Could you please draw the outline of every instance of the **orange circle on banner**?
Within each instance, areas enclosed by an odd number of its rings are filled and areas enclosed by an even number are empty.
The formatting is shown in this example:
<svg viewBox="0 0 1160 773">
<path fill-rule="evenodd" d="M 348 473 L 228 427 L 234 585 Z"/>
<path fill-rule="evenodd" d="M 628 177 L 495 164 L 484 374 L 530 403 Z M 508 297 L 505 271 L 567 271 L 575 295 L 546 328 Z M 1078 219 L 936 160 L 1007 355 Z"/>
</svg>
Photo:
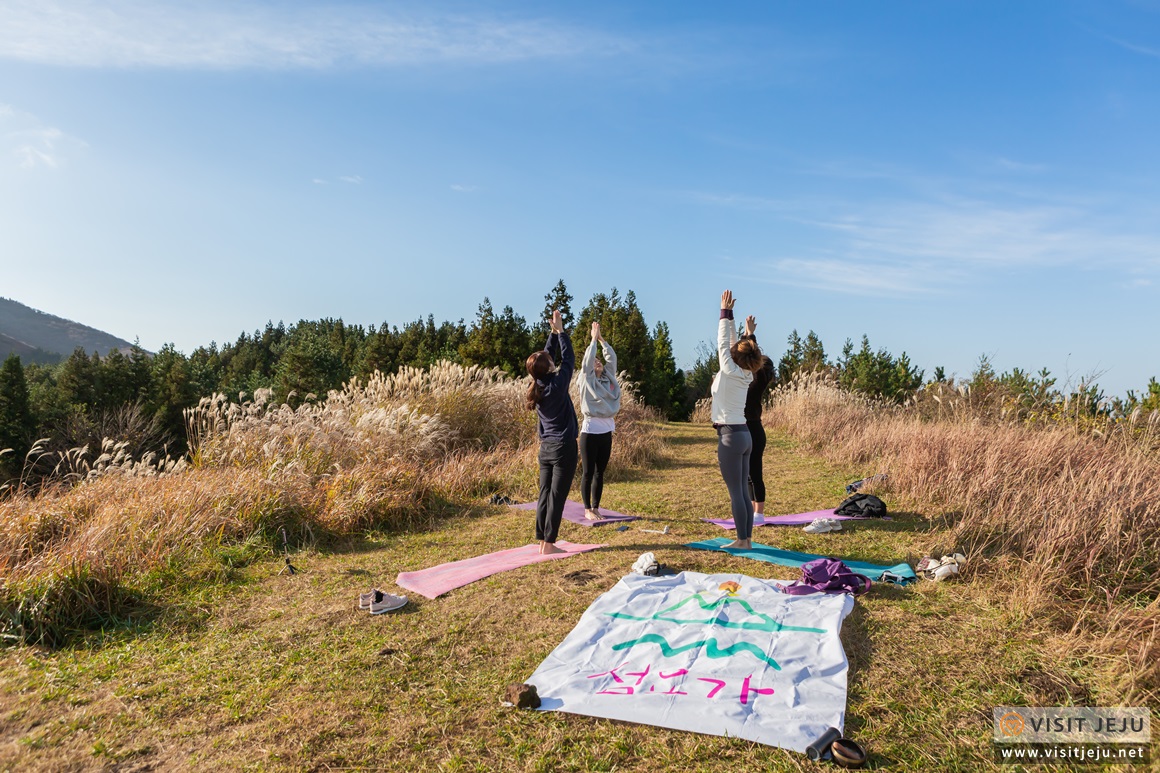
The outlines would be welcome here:
<svg viewBox="0 0 1160 773">
<path fill-rule="evenodd" d="M 1012 737 L 1022 734 L 1024 730 L 1024 721 L 1022 716 L 1016 712 L 1009 712 L 1000 717 L 999 728 L 1001 733 L 1005 736 Z"/>
</svg>

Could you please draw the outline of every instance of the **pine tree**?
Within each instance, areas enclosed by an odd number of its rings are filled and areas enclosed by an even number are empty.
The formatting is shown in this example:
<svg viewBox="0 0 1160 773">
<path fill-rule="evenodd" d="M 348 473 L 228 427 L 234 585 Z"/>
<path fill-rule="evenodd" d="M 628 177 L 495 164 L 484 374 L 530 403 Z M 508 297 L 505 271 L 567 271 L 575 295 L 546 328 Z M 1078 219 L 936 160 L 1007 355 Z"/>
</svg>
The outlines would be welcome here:
<svg viewBox="0 0 1160 773">
<path fill-rule="evenodd" d="M 339 389 L 349 376 L 344 367 L 341 350 L 336 349 L 336 342 L 325 332 L 325 326 L 302 321 L 290 336 L 291 343 L 278 362 L 275 394 L 277 399 L 297 405 L 312 394 L 318 399 L 324 398 L 331 389 Z M 296 399 L 291 399 L 291 393 L 296 393 Z"/>
<path fill-rule="evenodd" d="M 196 405 L 199 398 L 194 387 L 187 358 L 171 344 L 165 344 L 154 356 L 152 362 L 153 386 L 146 412 L 157 422 L 161 430 L 175 445 L 178 452 L 183 451 L 185 447 L 184 409 Z"/>
<path fill-rule="evenodd" d="M 19 476 L 37 426 L 30 407 L 29 391 L 19 356 L 11 353 L 0 367 L 0 451 L 11 449 L 0 457 L 0 483 Z"/>
<path fill-rule="evenodd" d="M 130 352 L 129 361 L 129 380 L 132 393 L 131 402 L 143 402 L 148 398 L 151 382 L 151 367 L 149 354 L 140 347 L 139 341 L 135 340 Z"/>
<path fill-rule="evenodd" d="M 649 394 L 646 399 L 648 403 L 659 410 L 671 420 L 677 420 L 685 416 L 684 404 L 685 380 L 683 371 L 677 369 L 673 353 L 670 332 L 667 323 L 661 321 L 656 324 L 653 335 L 653 360 Z"/>
<path fill-rule="evenodd" d="M 66 402 L 89 409 L 96 405 L 97 382 L 96 370 L 99 365 L 99 356 L 90 359 L 83 347 L 77 347 L 71 355 L 57 369 L 56 383 Z"/>
<path fill-rule="evenodd" d="M 623 303 L 614 313 L 614 338 L 605 337 L 613 343 L 618 356 L 618 366 L 638 388 L 649 404 L 659 407 L 649 401 L 649 397 L 656 394 L 652 379 L 655 354 L 653 341 L 642 313 L 637 304 L 634 291 L 630 290 L 626 295 Z"/>
<path fill-rule="evenodd" d="M 496 336 L 496 317 L 489 298 L 485 297 L 478 308 L 476 317 L 467 333 L 466 339 L 459 349 L 460 356 L 465 363 L 473 365 L 490 366 L 491 353 L 495 347 L 494 341 Z"/>
<path fill-rule="evenodd" d="M 811 330 L 803 341 L 795 328 L 787 339 L 789 347 L 779 362 L 777 368 L 777 382 L 783 384 L 788 384 L 798 372 L 812 372 L 825 370 L 831 366 L 826 357 L 823 344 L 815 332 Z"/>
<path fill-rule="evenodd" d="M 400 355 L 401 351 L 400 333 L 397 327 L 393 328 L 384 321 L 377 330 L 372 332 L 367 338 L 358 372 L 364 378 L 368 378 L 374 371 L 379 371 L 385 374 L 395 373 L 401 365 Z"/>
<path fill-rule="evenodd" d="M 811 372 L 823 370 L 829 365 L 827 360 L 823 345 L 820 339 L 814 331 L 810 330 L 804 342 L 802 354 L 803 358 L 802 367 Z"/>
<path fill-rule="evenodd" d="M 574 325 L 574 318 L 571 306 L 574 297 L 568 292 L 564 280 L 560 279 L 552 289 L 545 297 L 545 306 L 542 312 L 540 321 L 545 336 L 550 328 L 551 319 L 554 311 L 559 309 L 562 317 L 564 329 L 571 333 Z"/>
<path fill-rule="evenodd" d="M 574 346 L 579 345 L 579 337 L 575 335 L 574 324 L 574 318 L 571 308 L 573 297 L 567 290 L 564 280 L 560 279 L 552 289 L 545 297 L 545 306 L 541 314 L 540 325 L 532 334 L 541 334 L 546 337 L 550 331 L 551 321 L 554 311 L 559 310 L 561 314 L 564 329 L 573 337 Z M 558 346 L 553 346 L 549 351 L 554 360 L 558 361 L 560 355 Z"/>
<path fill-rule="evenodd" d="M 484 301 L 479 307 L 476 320 L 466 335 L 466 340 L 459 348 L 459 353 L 465 363 L 491 367 L 498 367 L 517 377 L 526 374 L 525 361 L 537 344 L 523 317 L 515 313 L 511 306 L 506 306 L 500 315 L 496 315 L 489 299 L 485 297 Z"/>
<path fill-rule="evenodd" d="M 852 343 L 848 338 L 843 348 L 842 358 L 837 367 L 839 382 L 844 388 L 900 403 L 913 394 L 922 383 L 923 373 L 912 366 L 905 352 L 895 359 L 885 348 L 876 352 L 871 348 L 868 338 L 864 334 L 859 351 L 854 353 Z"/>
</svg>

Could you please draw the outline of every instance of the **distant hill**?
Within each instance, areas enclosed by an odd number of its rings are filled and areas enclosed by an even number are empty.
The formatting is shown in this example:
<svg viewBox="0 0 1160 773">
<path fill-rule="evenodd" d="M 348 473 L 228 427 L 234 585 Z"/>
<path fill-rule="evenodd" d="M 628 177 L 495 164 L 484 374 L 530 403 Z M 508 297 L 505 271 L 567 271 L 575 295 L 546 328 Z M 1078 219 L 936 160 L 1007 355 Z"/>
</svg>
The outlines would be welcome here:
<svg viewBox="0 0 1160 773">
<path fill-rule="evenodd" d="M 92 327 L 39 311 L 10 299 L 0 297 L 0 361 L 12 353 L 18 354 L 25 363 L 32 361 L 46 363 L 56 362 L 68 356 L 78 347 L 82 347 L 89 353 L 97 352 L 104 355 L 116 348 L 128 353 L 133 344 Z"/>
<path fill-rule="evenodd" d="M 6 359 L 10 354 L 14 353 L 21 357 L 22 363 L 27 364 L 33 362 L 44 364 L 54 364 L 63 358 L 59 353 L 46 351 L 36 347 L 30 346 L 7 335 L 0 333 L 0 360 Z"/>
</svg>

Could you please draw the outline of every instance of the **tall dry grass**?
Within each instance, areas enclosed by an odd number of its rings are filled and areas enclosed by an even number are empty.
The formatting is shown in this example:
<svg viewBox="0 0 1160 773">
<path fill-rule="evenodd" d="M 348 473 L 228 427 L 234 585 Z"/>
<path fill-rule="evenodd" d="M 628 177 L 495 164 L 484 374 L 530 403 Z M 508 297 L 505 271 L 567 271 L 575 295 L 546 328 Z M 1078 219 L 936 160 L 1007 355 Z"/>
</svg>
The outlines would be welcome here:
<svg viewBox="0 0 1160 773">
<path fill-rule="evenodd" d="M 932 534 L 930 548 L 963 548 L 980 568 L 1009 574 L 1013 600 L 1035 615 L 1048 616 L 1090 646 L 1102 647 L 1124 666 L 1117 671 L 1127 688 L 1155 696 L 1160 688 L 1160 600 L 1160 499 L 1157 495 L 1160 465 L 1147 432 L 1117 437 L 1077 431 L 1065 424 L 1030 426 L 1024 423 L 980 421 L 965 410 L 950 410 L 941 419 L 931 420 L 911 408 L 886 406 L 842 390 L 822 377 L 807 377 L 774 392 L 765 415 L 767 423 L 788 432 L 833 461 L 871 473 L 889 472 L 885 491 L 894 502 L 929 514 L 946 525 Z"/>
<path fill-rule="evenodd" d="M 535 484 L 536 416 L 522 407 L 526 381 L 510 379 L 500 371 L 443 362 L 428 369 L 406 368 L 391 376 L 379 374 L 296 408 L 270 404 L 268 392 L 240 405 L 215 394 L 186 413 L 191 461 L 128 460 L 111 441 L 94 463 L 69 467 L 54 486 L 17 492 L 0 499 L 0 637 L 56 646 L 78 631 L 102 626 L 129 611 L 160 603 L 190 584 L 227 575 L 231 566 L 271 552 L 284 528 L 297 543 L 378 528 L 411 528 L 494 492 L 517 493 Z M 622 472 L 650 465 L 663 450 L 652 413 L 628 390 L 618 422 L 616 468 Z M 87 459 L 79 449 L 70 458 Z"/>
</svg>

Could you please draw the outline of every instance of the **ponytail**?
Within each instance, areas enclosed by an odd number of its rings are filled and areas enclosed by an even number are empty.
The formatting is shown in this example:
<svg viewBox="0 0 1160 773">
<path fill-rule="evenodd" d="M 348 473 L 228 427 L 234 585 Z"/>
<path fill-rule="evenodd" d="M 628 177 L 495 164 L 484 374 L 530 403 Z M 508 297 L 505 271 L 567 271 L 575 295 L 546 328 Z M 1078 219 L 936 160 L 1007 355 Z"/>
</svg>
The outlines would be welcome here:
<svg viewBox="0 0 1160 773">
<path fill-rule="evenodd" d="M 532 382 L 525 396 L 527 410 L 536 410 L 543 396 L 543 386 L 539 380 L 548 374 L 553 369 L 553 361 L 547 351 L 541 350 L 530 355 L 525 362 L 527 371 L 532 378 Z"/>
<path fill-rule="evenodd" d="M 751 336 L 742 336 L 739 341 L 733 344 L 730 349 L 731 356 L 735 363 L 744 370 L 755 372 L 761 369 L 763 365 L 763 355 L 758 346 L 755 339 Z"/>
<path fill-rule="evenodd" d="M 525 397 L 526 401 L 526 408 L 529 410 L 535 410 L 542 398 L 543 392 L 543 388 L 541 384 L 533 378 L 531 385 L 529 387 Z"/>
</svg>

